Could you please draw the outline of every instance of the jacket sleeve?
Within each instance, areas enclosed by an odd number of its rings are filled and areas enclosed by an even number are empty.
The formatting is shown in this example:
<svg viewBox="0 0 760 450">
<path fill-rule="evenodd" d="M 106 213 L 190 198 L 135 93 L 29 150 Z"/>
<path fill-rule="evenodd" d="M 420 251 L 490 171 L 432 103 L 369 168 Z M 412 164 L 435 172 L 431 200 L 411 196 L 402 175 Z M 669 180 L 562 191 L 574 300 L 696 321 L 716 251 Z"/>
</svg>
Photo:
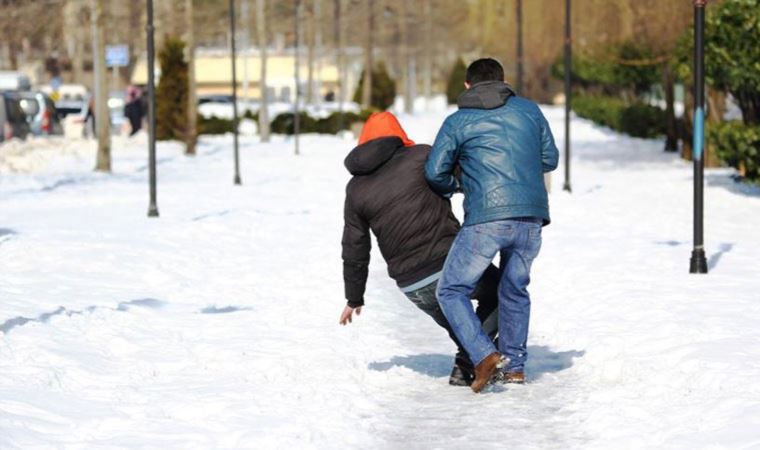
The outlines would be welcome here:
<svg viewBox="0 0 760 450">
<path fill-rule="evenodd" d="M 551 172 L 557 168 L 559 157 L 559 152 L 557 148 L 548 122 L 541 112 L 540 114 L 542 155 L 542 164 L 544 173 Z"/>
<path fill-rule="evenodd" d="M 344 228 L 342 242 L 343 275 L 344 279 L 345 296 L 350 307 L 358 307 L 364 305 L 364 295 L 368 273 L 368 267 L 370 259 L 371 239 L 369 232 L 369 224 L 361 214 L 353 206 L 349 189 L 347 189 L 344 210 Z"/>
<path fill-rule="evenodd" d="M 459 181 L 453 176 L 459 153 L 459 146 L 449 117 L 444 123 L 439 131 L 430 154 L 427 159 L 425 166 L 425 175 L 426 179 L 434 191 L 443 196 L 449 196 L 459 189 Z"/>
</svg>

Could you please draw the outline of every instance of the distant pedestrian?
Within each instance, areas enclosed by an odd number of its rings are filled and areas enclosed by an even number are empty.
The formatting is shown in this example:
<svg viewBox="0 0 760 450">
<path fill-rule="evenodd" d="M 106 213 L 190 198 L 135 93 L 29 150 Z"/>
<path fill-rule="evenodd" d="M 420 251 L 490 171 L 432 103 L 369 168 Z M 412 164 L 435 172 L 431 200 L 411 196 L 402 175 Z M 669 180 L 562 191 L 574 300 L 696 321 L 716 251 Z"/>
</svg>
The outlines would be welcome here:
<svg viewBox="0 0 760 450">
<path fill-rule="evenodd" d="M 124 114 L 131 126 L 130 136 L 134 136 L 142 127 L 142 120 L 144 115 L 140 89 L 135 86 L 130 86 L 127 91 L 126 103 L 124 109 Z"/>
</svg>

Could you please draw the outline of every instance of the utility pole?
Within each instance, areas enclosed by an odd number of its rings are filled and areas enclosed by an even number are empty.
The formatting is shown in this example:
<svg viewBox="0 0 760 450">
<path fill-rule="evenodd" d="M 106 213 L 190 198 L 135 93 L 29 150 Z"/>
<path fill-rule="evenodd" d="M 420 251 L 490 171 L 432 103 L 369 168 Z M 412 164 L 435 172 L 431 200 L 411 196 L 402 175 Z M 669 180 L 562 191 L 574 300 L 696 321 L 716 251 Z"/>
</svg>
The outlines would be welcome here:
<svg viewBox="0 0 760 450">
<path fill-rule="evenodd" d="M 571 15 L 571 0 L 566 0 L 566 15 L 564 49 L 565 81 L 565 179 L 563 189 L 568 192 L 572 192 L 570 177 L 570 166 L 571 162 L 570 153 L 571 149 L 570 140 L 570 124 L 572 95 L 571 86 L 572 52 Z"/>
<path fill-rule="evenodd" d="M 156 143 L 155 92 L 155 60 L 154 25 L 154 17 L 153 0 L 147 0 L 147 22 L 146 29 L 147 45 L 148 79 L 148 122 L 149 144 L 149 190 L 150 200 L 148 213 L 148 217 L 158 217 L 157 198 L 156 159 Z"/>
<path fill-rule="evenodd" d="M 523 36 L 523 7 L 522 0 L 516 0 L 517 39 L 517 91 L 520 95 L 524 95 L 523 91 L 524 87 L 524 59 Z"/>
<path fill-rule="evenodd" d="M 194 24 L 194 9 L 193 0 L 185 0 L 186 25 L 187 33 L 186 39 L 187 47 L 188 73 L 188 101 L 187 122 L 186 151 L 187 155 L 196 155 L 197 133 L 197 97 L 196 86 L 195 63 L 195 47 Z"/>
<path fill-rule="evenodd" d="M 258 42 L 260 53 L 260 104 L 258 117 L 259 119 L 259 131 L 261 142 L 269 142 L 270 137 L 269 106 L 267 75 L 267 49 L 268 43 L 266 25 L 266 0 L 257 0 L 257 9 L 256 13 Z"/>
<path fill-rule="evenodd" d="M 237 87 L 236 64 L 236 37 L 235 14 L 235 0 L 229 0 L 230 41 L 231 53 L 232 77 L 232 96 L 233 118 L 233 134 L 234 156 L 234 163 L 235 167 L 234 182 L 235 185 L 241 185 L 239 157 L 238 126 Z"/>
<path fill-rule="evenodd" d="M 693 139 L 694 187 L 694 244 L 690 262 L 690 273 L 697 274 L 706 274 L 708 270 L 704 248 L 704 156 L 704 129 L 705 123 L 704 100 L 704 43 L 705 11 L 707 0 L 693 0 L 694 10 L 694 91 L 695 105 Z"/>
<path fill-rule="evenodd" d="M 300 112 L 299 108 L 300 86 L 300 57 L 299 52 L 300 48 L 301 6 L 301 0 L 295 0 L 294 25 L 294 80 L 295 84 L 294 101 L 294 134 L 295 156 L 300 154 L 299 142 L 300 126 Z"/>
<path fill-rule="evenodd" d="M 375 0 L 367 0 L 368 13 L 367 14 L 368 24 L 367 45 L 365 49 L 365 62 L 362 97 L 362 105 L 365 109 L 371 106 L 372 82 L 374 38 L 374 29 L 375 25 L 374 10 L 374 6 Z"/>
<path fill-rule="evenodd" d="M 94 44 L 94 53 L 93 57 L 95 77 L 95 99 L 94 103 L 95 111 L 95 121 L 98 147 L 95 171 L 111 172 L 110 116 L 108 106 L 108 92 L 107 71 L 105 57 L 105 45 L 104 8 L 102 0 L 92 0 L 92 20 Z"/>
</svg>

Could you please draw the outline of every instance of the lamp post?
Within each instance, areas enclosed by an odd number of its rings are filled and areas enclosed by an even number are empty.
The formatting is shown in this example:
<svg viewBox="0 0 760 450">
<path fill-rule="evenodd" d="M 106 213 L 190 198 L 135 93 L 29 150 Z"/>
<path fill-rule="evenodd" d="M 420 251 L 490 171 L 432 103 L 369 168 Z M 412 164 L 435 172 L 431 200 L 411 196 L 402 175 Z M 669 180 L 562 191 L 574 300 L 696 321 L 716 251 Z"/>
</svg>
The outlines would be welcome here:
<svg viewBox="0 0 760 450">
<path fill-rule="evenodd" d="M 149 143 L 149 193 L 150 199 L 149 204 L 148 217 L 159 217 L 159 212 L 157 206 L 157 189 L 156 166 L 156 140 L 155 131 L 156 127 L 155 108 L 155 66 L 154 25 L 153 0 L 147 0 L 147 23 L 146 27 L 147 47 L 148 85 L 148 121 Z"/>
<path fill-rule="evenodd" d="M 706 0 L 693 0 L 694 8 L 694 91 L 695 105 L 693 139 L 694 187 L 694 244 L 690 262 L 690 273 L 701 274 L 706 274 L 708 270 L 704 248 L 703 210 L 704 206 L 704 126 L 705 122 L 704 101 L 704 29 Z"/>
<path fill-rule="evenodd" d="M 300 78 L 299 70 L 300 60 L 299 54 L 300 46 L 300 20 L 301 0 L 295 0 L 294 25 L 294 33 L 295 37 L 294 48 L 294 80 L 295 84 L 294 99 L 294 103 L 293 107 L 294 111 L 294 135 L 295 155 L 300 155 L 299 141 L 300 127 L 299 104 Z"/>
<path fill-rule="evenodd" d="M 235 185 L 241 185 L 239 161 L 238 122 L 237 93 L 236 58 L 236 38 L 235 15 L 235 0 L 229 0 L 230 37 L 231 53 L 232 77 L 232 95 L 233 117 L 233 134 L 234 156 L 234 163 L 235 167 L 234 182 Z"/>
<path fill-rule="evenodd" d="M 568 192 L 572 192 L 570 180 L 570 152 L 571 148 L 570 143 L 570 125 L 571 103 L 572 98 L 571 85 L 572 52 L 571 29 L 571 0 L 566 0 L 566 15 L 564 48 L 565 84 L 565 179 L 563 189 Z"/>
</svg>

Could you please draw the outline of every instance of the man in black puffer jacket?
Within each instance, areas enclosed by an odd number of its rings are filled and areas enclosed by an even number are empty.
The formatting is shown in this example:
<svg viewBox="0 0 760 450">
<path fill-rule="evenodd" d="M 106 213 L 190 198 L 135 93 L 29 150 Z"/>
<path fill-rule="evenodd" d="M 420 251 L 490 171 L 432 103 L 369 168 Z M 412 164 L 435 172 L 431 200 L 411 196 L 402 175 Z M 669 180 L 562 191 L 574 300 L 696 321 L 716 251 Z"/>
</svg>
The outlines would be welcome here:
<svg viewBox="0 0 760 450">
<path fill-rule="evenodd" d="M 459 228 L 459 223 L 452 212 L 449 200 L 442 198 L 431 190 L 424 177 L 424 164 L 432 148 L 427 145 L 416 145 L 409 140 L 395 117 L 389 112 L 374 114 L 364 126 L 358 146 L 351 151 L 344 162 L 353 177 L 347 185 L 344 215 L 343 252 L 345 292 L 347 303 L 339 322 L 344 325 L 350 323 L 354 312 L 360 314 L 364 301 L 371 245 L 370 229 L 375 234 L 381 252 L 388 266 L 388 271 L 403 293 L 419 308 L 445 329 L 459 349 L 449 382 L 454 385 L 469 385 L 472 380 L 472 364 L 450 327 L 436 299 L 437 283 L 450 248 Z M 500 273 L 494 265 L 486 272 L 472 297 L 480 301 L 476 311 L 485 332 L 493 338 L 498 327 L 496 309 L 498 296 L 497 291 Z"/>
</svg>

